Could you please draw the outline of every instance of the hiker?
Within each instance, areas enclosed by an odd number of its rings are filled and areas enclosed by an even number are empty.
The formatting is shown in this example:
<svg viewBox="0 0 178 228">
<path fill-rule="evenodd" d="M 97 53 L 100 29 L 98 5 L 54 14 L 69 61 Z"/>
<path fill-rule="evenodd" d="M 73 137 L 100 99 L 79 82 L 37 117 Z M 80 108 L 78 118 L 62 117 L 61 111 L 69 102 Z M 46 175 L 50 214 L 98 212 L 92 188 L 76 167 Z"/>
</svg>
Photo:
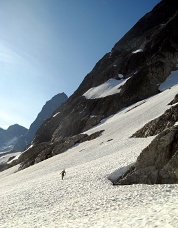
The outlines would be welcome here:
<svg viewBox="0 0 178 228">
<path fill-rule="evenodd" d="M 62 177 L 62 181 L 63 179 L 66 174 L 65 168 L 64 170 L 60 173 Z"/>
</svg>

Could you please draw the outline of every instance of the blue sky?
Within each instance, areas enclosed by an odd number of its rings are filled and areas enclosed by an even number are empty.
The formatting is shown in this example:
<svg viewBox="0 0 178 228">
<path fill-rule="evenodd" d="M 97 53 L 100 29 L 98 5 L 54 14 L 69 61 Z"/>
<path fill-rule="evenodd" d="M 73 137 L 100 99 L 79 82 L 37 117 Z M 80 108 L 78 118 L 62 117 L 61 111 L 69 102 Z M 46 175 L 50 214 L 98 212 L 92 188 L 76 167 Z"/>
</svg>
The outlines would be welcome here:
<svg viewBox="0 0 178 228">
<path fill-rule="evenodd" d="M 88 72 L 89 73 L 100 58 L 112 49 L 115 43 L 119 41 L 122 37 L 137 21 L 154 7 L 160 0 L 154 0 L 64 0 L 0 0 L 0 80 L 1 84 L 0 95 L 0 105 L 1 109 L 0 114 L 0 127 L 5 129 L 11 125 L 17 123 L 28 128 L 35 119 L 45 103 L 58 93 L 64 92 L 69 96 L 76 90 Z"/>
</svg>

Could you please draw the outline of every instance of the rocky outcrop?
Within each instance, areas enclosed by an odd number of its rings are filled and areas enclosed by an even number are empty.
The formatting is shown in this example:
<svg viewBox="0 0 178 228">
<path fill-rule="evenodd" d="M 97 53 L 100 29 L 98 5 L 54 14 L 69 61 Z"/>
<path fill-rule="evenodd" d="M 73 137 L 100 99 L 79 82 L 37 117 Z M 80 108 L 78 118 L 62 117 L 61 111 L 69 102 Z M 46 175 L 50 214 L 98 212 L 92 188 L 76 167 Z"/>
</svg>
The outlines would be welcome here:
<svg viewBox="0 0 178 228">
<path fill-rule="evenodd" d="M 177 103 L 178 103 L 178 93 L 174 98 L 169 104 L 169 105 L 173 105 Z"/>
<path fill-rule="evenodd" d="M 178 126 L 174 126 L 178 120 L 178 95 L 176 95 L 174 99 L 168 104 L 173 106 L 166 110 L 164 114 L 148 123 L 141 129 L 136 132 L 132 137 L 146 137 L 151 136 L 158 135 L 147 148 L 144 149 L 133 166 L 113 183 L 117 185 L 138 184 L 153 184 L 174 183 L 178 183 L 178 144 L 177 140 L 178 138 Z"/>
<path fill-rule="evenodd" d="M 35 164 L 49 158 L 53 156 L 64 152 L 68 149 L 80 143 L 84 143 L 83 142 L 92 140 L 98 137 L 102 134 L 103 131 L 102 130 L 89 135 L 85 134 L 81 134 L 66 138 L 62 139 L 57 140 L 59 141 L 51 142 L 49 145 L 47 142 L 41 143 L 34 147 L 35 148 L 32 147 L 28 149 L 24 152 L 22 154 L 16 162 L 16 164 L 21 163 L 21 167 L 18 169 L 20 170 Z"/>
<path fill-rule="evenodd" d="M 25 135 L 28 130 L 28 129 L 24 127 L 17 124 L 16 124 L 9 126 L 7 130 L 5 130 L 1 128 L 0 129 L 0 151 L 2 151 L 11 150 L 15 144 L 19 139 Z"/>
<path fill-rule="evenodd" d="M 167 129 L 162 132 L 153 140 L 149 146 L 145 148 L 137 159 L 136 163 L 122 176 L 113 184 L 118 185 L 142 184 L 153 184 L 178 183 L 178 126 L 174 126 L 174 127 Z"/>
<path fill-rule="evenodd" d="M 164 114 L 157 118 L 153 120 L 148 123 L 142 128 L 132 135 L 132 137 L 145 137 L 152 136 L 156 135 L 160 133 L 166 129 L 172 127 L 178 120 L 178 104 L 175 104 L 175 105 L 171 107 L 167 110 L 166 110 Z M 171 101 L 171 105 L 174 101 L 175 102 L 177 95 L 172 103 Z"/>
<path fill-rule="evenodd" d="M 23 151 L 32 141 L 37 131 L 44 121 L 50 117 L 54 111 L 62 105 L 68 98 L 66 94 L 64 93 L 60 93 L 56 95 L 53 98 L 46 102 L 41 111 L 38 115 L 34 122 L 31 124 L 29 129 L 27 133 L 15 144 L 14 149 L 16 151 Z"/>
</svg>

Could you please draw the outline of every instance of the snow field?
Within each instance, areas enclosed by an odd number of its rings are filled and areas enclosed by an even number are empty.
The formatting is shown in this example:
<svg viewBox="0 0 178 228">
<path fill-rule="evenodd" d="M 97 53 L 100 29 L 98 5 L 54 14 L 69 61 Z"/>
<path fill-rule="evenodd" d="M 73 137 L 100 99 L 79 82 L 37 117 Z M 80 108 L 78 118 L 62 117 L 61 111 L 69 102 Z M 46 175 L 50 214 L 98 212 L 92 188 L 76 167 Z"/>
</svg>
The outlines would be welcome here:
<svg viewBox="0 0 178 228">
<path fill-rule="evenodd" d="M 10 160 L 9 162 L 8 161 L 9 159 L 10 158 L 14 156 L 16 157 L 16 160 L 19 154 L 20 156 L 21 152 L 16 152 L 12 153 L 10 152 L 8 153 L 2 154 L 4 153 L 0 154 L 0 165 L 4 164 L 2 163 L 7 163 L 8 162 L 9 164 L 11 162 L 15 159 Z"/>
<path fill-rule="evenodd" d="M 114 79 L 110 79 L 101 85 L 94 87 L 90 89 L 85 93 L 82 95 L 87 99 L 92 99 L 106 97 L 113 94 L 119 93 L 121 91 L 121 87 L 126 83 L 129 78 L 125 79 L 122 79 L 118 80 Z M 120 75 L 122 74 L 117 75 L 120 76 Z"/>
<path fill-rule="evenodd" d="M 165 110 L 169 108 L 168 104 L 174 97 L 178 90 L 178 85 L 151 98 L 124 109 L 117 114 L 110 117 L 97 126 L 86 132 L 90 134 L 96 131 L 105 130 L 100 137 L 94 140 L 82 143 L 70 149 L 64 153 L 51 158 L 19 172 L 14 173 L 17 167 L 5 171 L 0 174 L 0 181 L 1 185 L 0 192 L 0 228 L 7 228 L 21 227 L 25 228 L 34 227 L 55 228 L 90 228 L 101 227 L 105 228 L 132 227 L 163 227 L 167 228 L 172 227 L 177 227 L 178 221 L 178 185 L 145 185 L 115 186 L 107 179 L 115 171 L 119 176 L 120 169 L 129 165 L 134 162 L 140 153 L 151 141 L 155 137 L 141 138 L 129 138 L 135 131 L 139 129 L 146 123 L 162 114 Z M 67 175 L 61 180 L 60 172 L 64 168 L 66 168 Z"/>
</svg>

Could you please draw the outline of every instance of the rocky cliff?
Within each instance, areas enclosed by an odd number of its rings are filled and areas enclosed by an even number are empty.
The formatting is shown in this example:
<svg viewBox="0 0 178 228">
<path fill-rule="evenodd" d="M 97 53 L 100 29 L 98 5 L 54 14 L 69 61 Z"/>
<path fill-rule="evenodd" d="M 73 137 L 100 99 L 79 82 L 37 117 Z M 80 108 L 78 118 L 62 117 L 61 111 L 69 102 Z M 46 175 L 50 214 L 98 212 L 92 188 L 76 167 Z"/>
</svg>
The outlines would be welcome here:
<svg viewBox="0 0 178 228">
<path fill-rule="evenodd" d="M 23 151 L 32 141 L 37 131 L 44 121 L 50 117 L 54 111 L 62 105 L 68 98 L 66 94 L 64 93 L 60 93 L 56 95 L 53 98 L 46 102 L 42 109 L 33 123 L 31 124 L 29 129 L 27 133 L 22 137 L 21 137 L 15 145 L 14 148 L 15 151 Z"/>
<path fill-rule="evenodd" d="M 151 143 L 148 147 L 145 148 L 137 159 L 136 163 L 122 176 L 118 178 L 119 179 L 113 183 L 116 185 L 123 185 L 144 183 L 145 184 L 157 184 L 174 183 L 178 183 L 178 128 L 177 124 L 178 120 L 178 105 L 177 94 L 175 98 L 170 104 L 175 104 L 167 109 L 164 114 L 148 123 L 141 129 L 135 133 L 132 137 L 146 137 L 150 136 L 157 135 L 155 139 Z"/>
<path fill-rule="evenodd" d="M 113 184 L 118 185 L 142 184 L 163 184 L 170 183 L 168 184 L 178 183 L 178 127 L 174 125 L 174 127 L 166 129 L 157 136 L 148 147 L 145 148 L 137 159 L 136 163 L 122 176 Z"/>
</svg>

